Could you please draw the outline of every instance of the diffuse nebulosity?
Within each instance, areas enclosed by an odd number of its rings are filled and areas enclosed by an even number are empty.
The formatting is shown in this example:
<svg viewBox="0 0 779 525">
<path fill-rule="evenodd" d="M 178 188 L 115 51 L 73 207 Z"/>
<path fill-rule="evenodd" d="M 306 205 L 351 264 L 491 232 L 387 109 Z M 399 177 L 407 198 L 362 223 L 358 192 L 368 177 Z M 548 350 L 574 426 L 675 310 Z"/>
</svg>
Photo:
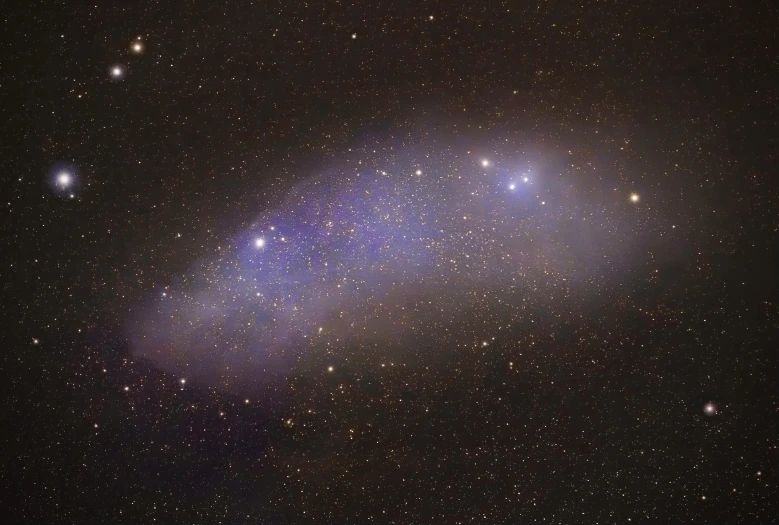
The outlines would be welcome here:
<svg viewBox="0 0 779 525">
<path fill-rule="evenodd" d="M 374 348 L 406 348 L 417 338 L 450 338 L 455 342 L 470 341 L 485 347 L 498 326 L 520 320 L 533 307 L 576 309 L 576 305 L 599 295 L 623 273 L 637 239 L 631 234 L 630 213 L 637 213 L 626 189 L 623 203 L 614 204 L 613 196 L 585 187 L 536 155 L 502 151 L 485 158 L 449 147 L 417 146 L 351 151 L 340 165 L 329 166 L 323 173 L 306 178 L 289 192 L 281 205 L 262 214 L 251 226 L 237 234 L 216 258 L 199 261 L 176 287 L 169 286 L 129 314 L 127 326 L 134 353 L 173 373 L 232 391 L 244 391 L 276 385 L 313 355 L 327 355 L 331 363 L 355 354 L 368 361 Z M 467 318 L 468 329 L 459 326 Z"/>
</svg>

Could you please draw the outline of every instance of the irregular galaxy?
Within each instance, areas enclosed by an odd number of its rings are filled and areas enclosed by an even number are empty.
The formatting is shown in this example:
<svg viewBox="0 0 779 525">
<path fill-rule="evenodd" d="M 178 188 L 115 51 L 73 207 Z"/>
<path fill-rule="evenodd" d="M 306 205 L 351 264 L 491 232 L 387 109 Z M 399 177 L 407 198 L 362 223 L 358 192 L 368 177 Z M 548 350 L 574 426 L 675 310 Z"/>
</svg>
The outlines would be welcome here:
<svg viewBox="0 0 779 525">
<path fill-rule="evenodd" d="M 592 301 L 630 266 L 622 262 L 636 242 L 628 219 L 614 220 L 616 207 L 599 192 L 554 169 L 550 163 L 533 162 L 519 153 L 503 152 L 493 161 L 438 146 L 398 149 L 388 146 L 382 151 L 369 150 L 294 187 L 279 207 L 265 213 L 231 240 L 219 257 L 198 262 L 177 286 L 164 286 L 147 306 L 135 310 L 128 331 L 135 354 L 150 358 L 168 371 L 231 390 L 253 390 L 306 365 L 308 355 L 332 355 L 330 359 L 372 363 L 412 344 L 415 336 L 448 339 L 453 347 L 473 339 L 472 332 L 458 333 L 456 326 L 468 317 L 479 316 L 484 336 L 527 316 L 528 310 L 546 305 L 574 309 L 584 301 Z M 365 344 L 381 344 L 385 353 L 366 350 Z"/>
<path fill-rule="evenodd" d="M 272 2 L 140 2 L 6 3 L 2 73 L 3 247 L 2 326 L 6 395 L 2 451 L 4 523 L 282 525 L 779 523 L 779 352 L 779 227 L 778 2 L 656 2 L 590 0 L 533 2 Z"/>
</svg>

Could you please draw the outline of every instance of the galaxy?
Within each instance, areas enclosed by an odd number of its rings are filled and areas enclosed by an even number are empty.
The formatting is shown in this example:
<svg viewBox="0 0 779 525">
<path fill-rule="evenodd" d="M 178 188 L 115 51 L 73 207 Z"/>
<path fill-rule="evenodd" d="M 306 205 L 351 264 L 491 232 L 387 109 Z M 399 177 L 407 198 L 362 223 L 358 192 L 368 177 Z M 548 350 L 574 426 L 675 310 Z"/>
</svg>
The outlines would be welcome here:
<svg viewBox="0 0 779 525">
<path fill-rule="evenodd" d="M 571 308 L 598 300 L 630 267 L 631 254 L 643 241 L 631 232 L 636 220 L 657 220 L 639 214 L 618 218 L 625 205 L 616 201 L 604 207 L 600 188 L 564 178 L 549 165 L 533 169 L 532 163 L 500 153 L 501 162 L 478 161 L 468 152 L 457 152 L 456 148 L 417 144 L 412 148 L 386 144 L 380 150 L 354 149 L 345 162 L 293 187 L 280 205 L 257 218 L 247 229 L 238 233 L 214 259 L 199 260 L 177 287 L 166 286 L 133 318 L 127 331 L 135 354 L 148 357 L 177 375 L 200 378 L 228 390 L 246 388 L 263 381 L 263 375 L 289 374 L 299 365 L 305 368 L 310 356 L 330 355 L 331 360 L 379 361 L 424 337 L 450 338 L 457 348 L 456 325 L 478 313 L 491 312 L 481 328 L 485 338 L 528 318 L 533 309 L 551 308 L 562 300 Z M 349 356 L 350 348 L 365 349 L 365 355 Z M 677 247 L 685 242 L 683 233 L 670 241 Z M 424 171 L 408 160 L 424 158 Z M 435 350 L 435 360 L 443 359 L 449 351 Z M 381 343 L 387 349 L 380 351 L 363 346 Z M 465 344 L 474 336 L 463 333 L 459 342 Z"/>
<path fill-rule="evenodd" d="M 306 524 L 759 524 L 779 522 L 779 420 L 778 359 L 779 215 L 776 6 L 766 2 L 679 2 L 666 6 L 637 2 L 277 2 L 181 3 L 143 0 L 134 3 L 13 5 L 6 10 L 2 89 L 4 186 L 2 320 L 6 397 L 1 467 L 5 523 Z"/>
</svg>

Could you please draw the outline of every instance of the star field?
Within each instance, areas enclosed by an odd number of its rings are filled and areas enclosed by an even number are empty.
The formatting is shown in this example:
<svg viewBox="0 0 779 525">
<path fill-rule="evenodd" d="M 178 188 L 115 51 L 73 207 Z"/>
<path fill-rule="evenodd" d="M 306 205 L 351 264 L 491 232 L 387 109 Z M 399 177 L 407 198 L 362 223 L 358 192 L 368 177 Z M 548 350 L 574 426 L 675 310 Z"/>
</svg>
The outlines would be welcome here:
<svg viewBox="0 0 779 525">
<path fill-rule="evenodd" d="M 328 355 L 332 359 L 373 360 L 375 365 L 399 350 L 378 351 L 373 344 L 395 342 L 400 350 L 416 344 L 416 337 L 451 339 L 451 348 L 468 347 L 475 333 L 456 334 L 456 325 L 477 315 L 482 318 L 482 332 L 490 334 L 525 320 L 537 309 L 572 311 L 579 305 L 598 302 L 630 267 L 643 238 L 634 232 L 635 223 L 642 220 L 647 231 L 658 218 L 652 213 L 628 214 L 610 191 L 587 185 L 542 165 L 534 169 L 529 161 L 476 162 L 471 154 L 418 141 L 413 148 L 387 145 L 348 151 L 343 163 L 294 187 L 279 208 L 270 210 L 231 240 L 215 259 L 198 261 L 175 287 L 167 286 L 132 318 L 127 332 L 134 353 L 150 358 L 173 373 L 207 378 L 207 382 L 227 390 L 240 390 L 261 382 L 268 372 L 288 374 L 315 355 Z M 533 171 L 535 184 L 525 175 L 521 192 L 506 191 L 505 180 Z M 425 170 L 414 169 L 408 157 L 424 157 Z M 685 242 L 683 235 L 668 236 L 668 243 Z M 439 361 L 449 352 L 436 350 L 433 357 Z M 517 147 L 503 140 L 500 148 L 511 150 Z M 668 227 L 659 222 L 654 227 L 663 233 Z"/>
<path fill-rule="evenodd" d="M 4 18 L 3 99 L 3 319 L 5 408 L 1 482 L 7 523 L 397 524 L 773 523 L 779 520 L 777 394 L 778 135 L 775 7 L 772 3 L 680 2 L 668 6 L 624 2 L 333 2 L 66 4 L 10 6 Z"/>
</svg>

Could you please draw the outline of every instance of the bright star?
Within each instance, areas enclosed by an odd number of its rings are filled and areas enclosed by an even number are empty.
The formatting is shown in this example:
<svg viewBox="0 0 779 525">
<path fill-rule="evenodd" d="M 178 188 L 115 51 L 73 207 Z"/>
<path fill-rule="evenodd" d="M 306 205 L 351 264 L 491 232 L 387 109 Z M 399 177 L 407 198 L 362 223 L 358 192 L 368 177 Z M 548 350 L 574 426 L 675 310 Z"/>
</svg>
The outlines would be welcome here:
<svg viewBox="0 0 779 525">
<path fill-rule="evenodd" d="M 512 184 L 509 185 L 509 189 L 511 190 L 515 190 L 516 186 L 516 185 L 512 183 Z"/>
<path fill-rule="evenodd" d="M 137 54 L 141 53 L 143 50 L 143 45 L 140 41 L 136 41 L 132 46 L 132 51 Z"/>
<path fill-rule="evenodd" d="M 70 174 L 66 172 L 62 172 L 64 173 L 59 174 L 57 178 L 57 181 L 60 186 L 66 187 L 71 184 L 72 179 Z"/>
<path fill-rule="evenodd" d="M 421 176 L 422 175 L 422 171 L 421 169 L 417 169 L 415 173 L 417 176 Z"/>
<path fill-rule="evenodd" d="M 353 33 L 351 36 L 352 39 L 356 39 L 357 37 L 357 33 Z"/>
<path fill-rule="evenodd" d="M 716 404 L 712 402 L 709 402 L 704 405 L 703 410 L 705 415 L 709 416 L 713 416 L 717 414 L 718 412 L 718 408 Z"/>
<path fill-rule="evenodd" d="M 634 193 L 630 195 L 630 201 L 634 203 L 638 202 L 640 199 L 639 195 L 635 193 Z"/>
<path fill-rule="evenodd" d="M 333 366 L 328 366 L 328 372 L 333 372 L 334 368 Z"/>
<path fill-rule="evenodd" d="M 481 162 L 482 166 L 484 167 L 488 167 L 490 164 L 489 160 L 485 159 L 484 158 Z"/>
<path fill-rule="evenodd" d="M 257 248 L 261 248 L 265 246 L 265 240 L 262 238 L 257 238 L 255 241 L 255 245 Z"/>
<path fill-rule="evenodd" d="M 183 386 L 186 382 L 186 379 L 185 378 L 181 378 L 180 381 L 180 382 Z"/>
<path fill-rule="evenodd" d="M 526 176 L 524 176 L 522 180 L 523 180 L 523 182 L 527 183 L 529 180 L 530 179 Z"/>
<path fill-rule="evenodd" d="M 124 73 L 122 67 L 118 66 L 113 66 L 110 71 L 110 73 L 111 77 L 117 80 L 122 78 Z"/>
</svg>

